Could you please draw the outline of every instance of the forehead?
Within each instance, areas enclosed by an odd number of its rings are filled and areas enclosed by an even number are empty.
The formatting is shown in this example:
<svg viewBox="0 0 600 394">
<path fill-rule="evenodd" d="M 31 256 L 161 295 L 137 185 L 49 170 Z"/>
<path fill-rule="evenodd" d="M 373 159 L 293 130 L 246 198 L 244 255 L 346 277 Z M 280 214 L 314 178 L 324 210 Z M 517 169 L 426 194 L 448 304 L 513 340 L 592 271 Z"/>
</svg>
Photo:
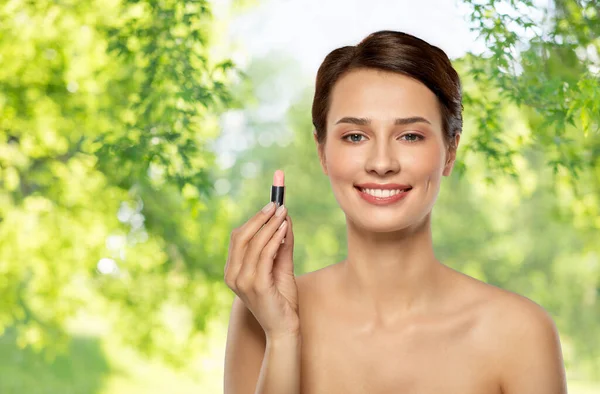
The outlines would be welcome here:
<svg viewBox="0 0 600 394">
<path fill-rule="evenodd" d="M 385 121 L 399 117 L 422 116 L 431 121 L 433 126 L 441 127 L 441 117 L 438 99 L 433 92 L 422 83 L 410 77 L 397 73 L 368 69 L 352 70 L 336 82 L 331 94 L 331 101 L 326 123 L 330 124 L 345 116 L 369 117 L 376 121 Z"/>
</svg>

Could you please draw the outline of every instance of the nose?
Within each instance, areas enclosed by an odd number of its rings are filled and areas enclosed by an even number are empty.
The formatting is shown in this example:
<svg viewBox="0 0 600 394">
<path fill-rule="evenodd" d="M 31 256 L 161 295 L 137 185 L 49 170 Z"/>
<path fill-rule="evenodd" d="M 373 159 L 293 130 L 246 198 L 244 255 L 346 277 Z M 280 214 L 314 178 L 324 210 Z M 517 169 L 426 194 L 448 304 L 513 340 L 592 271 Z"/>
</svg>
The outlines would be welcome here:
<svg viewBox="0 0 600 394">
<path fill-rule="evenodd" d="M 372 144 L 366 161 L 365 168 L 366 172 L 374 172 L 381 176 L 385 176 L 389 173 L 395 173 L 400 170 L 399 153 L 394 147 L 394 145 L 385 139 L 380 139 L 376 141 L 376 143 Z"/>
</svg>

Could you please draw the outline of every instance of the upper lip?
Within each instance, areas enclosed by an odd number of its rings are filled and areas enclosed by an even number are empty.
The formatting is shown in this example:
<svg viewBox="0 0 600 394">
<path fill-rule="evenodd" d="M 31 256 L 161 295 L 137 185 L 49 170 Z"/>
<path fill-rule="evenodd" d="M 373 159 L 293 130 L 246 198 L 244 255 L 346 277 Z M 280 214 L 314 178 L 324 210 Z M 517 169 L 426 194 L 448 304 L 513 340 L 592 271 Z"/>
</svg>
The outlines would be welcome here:
<svg viewBox="0 0 600 394">
<path fill-rule="evenodd" d="M 368 183 L 364 183 L 362 184 L 356 184 L 355 186 L 360 188 L 367 189 L 375 189 L 390 190 L 394 190 L 398 189 L 402 190 L 407 189 L 412 187 L 409 185 L 390 183 L 384 184 Z"/>
</svg>

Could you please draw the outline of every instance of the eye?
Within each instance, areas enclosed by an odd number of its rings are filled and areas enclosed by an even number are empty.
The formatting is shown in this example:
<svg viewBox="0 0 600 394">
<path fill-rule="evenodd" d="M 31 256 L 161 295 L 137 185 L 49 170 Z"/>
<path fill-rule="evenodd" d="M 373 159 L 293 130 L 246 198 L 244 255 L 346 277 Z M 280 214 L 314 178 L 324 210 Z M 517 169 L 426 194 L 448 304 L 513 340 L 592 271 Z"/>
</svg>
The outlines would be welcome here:
<svg viewBox="0 0 600 394">
<path fill-rule="evenodd" d="M 424 137 L 418 134 L 412 133 L 407 133 L 400 137 L 401 138 L 408 137 L 408 138 L 404 140 L 411 143 L 418 142 L 424 139 Z M 348 134 L 341 139 L 355 144 L 361 141 L 359 140 L 361 139 L 354 139 L 348 140 L 348 137 L 356 136 L 360 137 L 364 137 L 364 135 L 356 133 L 351 133 L 353 134 Z"/>
<path fill-rule="evenodd" d="M 410 138 L 405 141 L 413 142 L 417 142 L 420 141 L 424 139 L 424 137 L 418 134 L 410 133 L 406 133 L 408 134 L 404 134 L 401 138 L 409 136 Z"/>
<path fill-rule="evenodd" d="M 362 134 L 352 133 L 354 134 L 349 134 L 343 137 L 342 136 L 342 140 L 348 141 L 353 143 L 358 142 L 360 142 L 360 140 L 358 141 L 355 140 L 349 141 L 347 138 L 351 136 L 355 136 L 364 137 Z"/>
</svg>

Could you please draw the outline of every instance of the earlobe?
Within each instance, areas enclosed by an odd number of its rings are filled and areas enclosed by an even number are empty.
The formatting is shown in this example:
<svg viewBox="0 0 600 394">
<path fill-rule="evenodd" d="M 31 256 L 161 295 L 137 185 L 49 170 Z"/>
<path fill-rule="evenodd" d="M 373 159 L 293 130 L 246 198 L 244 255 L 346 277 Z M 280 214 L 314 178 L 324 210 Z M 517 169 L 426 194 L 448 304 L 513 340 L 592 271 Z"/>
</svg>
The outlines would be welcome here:
<svg viewBox="0 0 600 394">
<path fill-rule="evenodd" d="M 450 175 L 453 168 L 454 160 L 455 155 L 449 154 L 450 158 L 447 161 L 444 168 L 443 174 L 444 176 L 448 176 Z"/>
<path fill-rule="evenodd" d="M 326 159 L 325 154 L 322 147 L 319 147 L 319 157 L 321 166 L 324 173 L 324 174 L 328 176 L 326 164 Z"/>
<path fill-rule="evenodd" d="M 314 139 L 317 149 L 318 156 L 321 167 L 324 174 L 328 176 L 327 170 L 326 167 L 326 159 L 324 151 L 324 146 L 318 142 L 316 131 L 313 131 L 313 135 Z"/>
<path fill-rule="evenodd" d="M 445 165 L 443 173 L 444 176 L 448 176 L 451 174 L 456 157 L 456 153 L 460 139 L 460 133 L 457 133 L 455 136 L 454 146 L 449 148 L 447 154 L 448 152 L 448 158 Z"/>
</svg>

